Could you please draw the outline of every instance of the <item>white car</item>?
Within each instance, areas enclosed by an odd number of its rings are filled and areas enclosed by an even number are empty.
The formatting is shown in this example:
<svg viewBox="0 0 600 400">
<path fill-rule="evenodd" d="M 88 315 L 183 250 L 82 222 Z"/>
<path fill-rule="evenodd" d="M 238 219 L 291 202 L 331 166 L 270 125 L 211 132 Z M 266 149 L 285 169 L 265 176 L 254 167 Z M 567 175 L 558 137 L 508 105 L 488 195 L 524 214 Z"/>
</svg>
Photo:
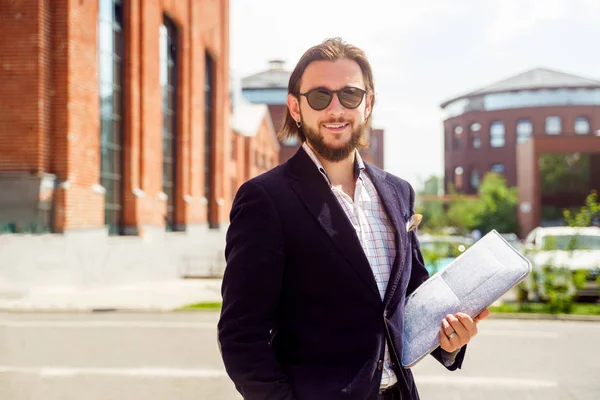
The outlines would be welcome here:
<svg viewBox="0 0 600 400">
<path fill-rule="evenodd" d="M 540 269 L 546 265 L 567 268 L 573 270 L 584 270 L 588 271 L 586 288 L 578 293 L 578 297 L 590 297 L 594 299 L 600 296 L 596 282 L 597 277 L 600 273 L 600 227 L 562 227 L 539 227 L 530 232 L 524 242 L 524 248 L 535 269 Z"/>
</svg>

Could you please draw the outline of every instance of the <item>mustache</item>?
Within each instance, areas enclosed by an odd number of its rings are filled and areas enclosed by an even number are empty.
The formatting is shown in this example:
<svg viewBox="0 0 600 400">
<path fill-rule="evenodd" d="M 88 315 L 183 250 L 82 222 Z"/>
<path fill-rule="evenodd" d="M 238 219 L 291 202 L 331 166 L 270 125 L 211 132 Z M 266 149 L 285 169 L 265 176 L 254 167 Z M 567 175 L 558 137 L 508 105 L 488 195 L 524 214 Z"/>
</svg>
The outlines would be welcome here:
<svg viewBox="0 0 600 400">
<path fill-rule="evenodd" d="M 345 123 L 351 123 L 351 125 L 353 121 L 348 119 L 342 118 L 333 118 L 321 122 L 321 124 L 326 124 Z"/>
</svg>

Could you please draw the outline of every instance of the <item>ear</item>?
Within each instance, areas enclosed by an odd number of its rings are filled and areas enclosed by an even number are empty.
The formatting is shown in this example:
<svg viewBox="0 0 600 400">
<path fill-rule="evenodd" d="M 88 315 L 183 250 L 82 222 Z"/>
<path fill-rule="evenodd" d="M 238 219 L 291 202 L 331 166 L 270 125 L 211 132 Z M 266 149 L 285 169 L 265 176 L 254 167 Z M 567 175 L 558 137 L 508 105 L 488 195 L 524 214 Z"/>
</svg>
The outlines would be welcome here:
<svg viewBox="0 0 600 400">
<path fill-rule="evenodd" d="M 373 94 L 368 93 L 366 97 L 365 117 L 366 120 L 370 115 L 371 115 L 373 102 Z"/>
<path fill-rule="evenodd" d="M 299 101 L 297 97 L 291 94 L 288 94 L 287 99 L 287 106 L 290 112 L 290 114 L 296 121 L 300 121 L 300 106 Z"/>
</svg>

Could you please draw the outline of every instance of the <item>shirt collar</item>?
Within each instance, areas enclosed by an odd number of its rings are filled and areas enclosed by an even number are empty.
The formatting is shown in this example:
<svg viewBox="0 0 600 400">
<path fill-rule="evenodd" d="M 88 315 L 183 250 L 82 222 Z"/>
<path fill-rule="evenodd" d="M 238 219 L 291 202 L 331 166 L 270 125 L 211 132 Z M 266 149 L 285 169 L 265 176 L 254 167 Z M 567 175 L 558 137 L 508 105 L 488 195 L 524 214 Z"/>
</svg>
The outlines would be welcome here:
<svg viewBox="0 0 600 400">
<path fill-rule="evenodd" d="M 302 147 L 311 159 L 315 165 L 324 177 L 330 186 L 332 184 L 322 164 L 318 158 L 307 143 L 308 142 L 304 142 Z M 365 165 L 359 152 L 355 150 L 354 175 L 356 180 L 362 179 L 361 174 L 365 169 Z"/>
</svg>

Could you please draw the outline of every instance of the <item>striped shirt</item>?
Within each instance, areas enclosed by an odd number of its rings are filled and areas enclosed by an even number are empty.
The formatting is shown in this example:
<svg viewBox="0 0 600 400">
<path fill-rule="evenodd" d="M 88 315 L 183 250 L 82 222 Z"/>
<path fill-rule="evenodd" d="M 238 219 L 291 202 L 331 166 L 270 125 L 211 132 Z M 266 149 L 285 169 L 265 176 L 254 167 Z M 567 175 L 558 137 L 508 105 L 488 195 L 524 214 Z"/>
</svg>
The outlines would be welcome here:
<svg viewBox="0 0 600 400">
<path fill-rule="evenodd" d="M 358 151 L 355 151 L 355 173 L 356 183 L 353 199 L 339 188 L 333 186 L 322 164 L 305 141 L 303 148 L 315 164 L 329 185 L 332 191 L 345 213 L 347 217 L 355 229 L 363 250 L 373 271 L 380 295 L 383 300 L 387 287 L 393 262 L 396 254 L 395 231 L 389 219 L 373 183 L 365 171 L 365 165 Z M 391 360 L 388 346 L 386 342 L 383 366 L 383 373 L 380 388 L 383 389 L 391 386 L 397 382 L 397 378 L 391 367 Z"/>
</svg>

